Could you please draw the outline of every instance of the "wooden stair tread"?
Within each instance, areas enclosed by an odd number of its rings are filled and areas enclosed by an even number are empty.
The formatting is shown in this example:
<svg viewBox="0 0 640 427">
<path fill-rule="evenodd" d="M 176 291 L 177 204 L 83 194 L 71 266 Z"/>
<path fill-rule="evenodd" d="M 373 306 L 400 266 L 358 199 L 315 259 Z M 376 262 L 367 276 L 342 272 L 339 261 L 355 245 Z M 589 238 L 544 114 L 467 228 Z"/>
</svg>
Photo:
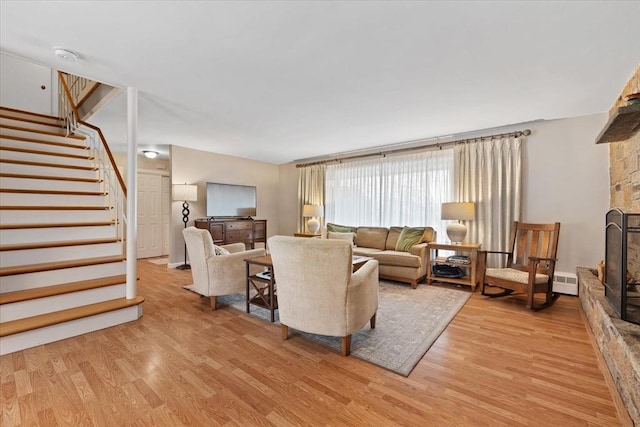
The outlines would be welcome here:
<svg viewBox="0 0 640 427">
<path fill-rule="evenodd" d="M 117 238 L 101 238 L 99 239 L 73 240 L 67 241 L 38 242 L 32 243 L 0 245 L 0 252 L 5 251 L 40 249 L 59 247 L 78 246 L 95 244 L 116 243 L 121 240 Z"/>
<path fill-rule="evenodd" d="M 57 117 L 59 123 L 53 123 L 40 120 L 36 117 L 32 119 L 27 118 L 23 117 L 14 116 L 0 112 L 0 118 L 23 122 L 24 123 L 47 126 L 52 127 L 59 127 L 62 131 L 66 131 L 63 120 Z"/>
<path fill-rule="evenodd" d="M 57 141 L 40 139 L 38 138 L 32 138 L 14 135 L 0 134 L 0 139 L 8 139 L 17 141 L 28 142 L 47 145 L 77 149 L 82 150 L 89 150 L 90 148 L 85 144 L 79 144 L 68 142 Z M 56 135 L 64 138 L 70 137 L 63 135 Z"/>
<path fill-rule="evenodd" d="M 14 108 L 2 106 L 0 106 L 0 111 L 3 110 L 13 112 L 30 115 L 31 116 L 36 117 L 40 117 L 48 119 L 53 120 L 59 121 L 62 124 L 65 120 L 57 116 L 49 115 L 41 113 L 37 113 L 25 110 Z M 9 118 L 13 118 L 13 116 L 9 116 Z"/>
<path fill-rule="evenodd" d="M 0 230 L 19 229 L 28 229 L 51 228 L 74 227 L 97 226 L 111 226 L 115 225 L 115 221 L 97 221 L 95 222 L 84 222 L 62 223 L 37 223 L 5 224 L 0 224 Z"/>
<path fill-rule="evenodd" d="M 51 156 L 69 158 L 85 160 L 94 160 L 94 156 L 84 155 L 80 155 L 61 153 L 54 152 L 41 150 L 27 149 L 23 148 L 13 147 L 0 146 L 0 150 L 8 151 L 25 153 L 41 155 L 47 155 Z"/>
<path fill-rule="evenodd" d="M 126 260 L 126 257 L 119 255 L 118 256 L 98 257 L 74 260 L 43 263 L 27 265 L 6 267 L 0 268 L 0 277 L 46 271 L 85 266 L 119 262 Z"/>
<path fill-rule="evenodd" d="M 46 175 L 28 174 L 6 173 L 0 173 L 0 177 L 12 178 L 33 179 L 58 180 L 70 181 L 79 182 L 94 182 L 98 183 L 103 181 L 101 179 L 93 178 L 78 178 L 74 177 L 52 176 Z"/>
<path fill-rule="evenodd" d="M 133 306 L 138 305 L 144 302 L 144 297 L 140 296 L 131 299 L 121 298 L 64 310 L 12 321 L 6 322 L 0 324 L 0 337 L 7 336 L 70 321 L 88 317 Z"/>
<path fill-rule="evenodd" d="M 83 136 L 70 134 L 70 135 L 43 130 L 26 128 L 18 126 L 6 125 L 0 124 L 0 129 L 18 130 L 19 131 L 33 133 L 45 136 L 51 136 L 74 139 L 78 141 L 83 141 L 87 138 Z M 0 133 L 0 138 L 15 139 L 20 141 L 41 142 L 45 143 L 49 142 L 56 143 L 56 145 L 67 145 L 71 147 L 76 147 L 84 149 L 90 148 L 84 145 L 73 144 L 69 142 L 50 141 L 45 139 L 31 138 L 18 135 L 8 135 L 4 133 Z"/>
<path fill-rule="evenodd" d="M 0 161 L 1 163 L 5 163 L 18 164 L 32 166 L 51 167 L 69 169 L 79 170 L 96 171 L 97 169 L 96 167 L 92 166 L 71 165 L 65 164 L 42 162 L 28 161 L 22 160 L 1 158 Z"/>
<path fill-rule="evenodd" d="M 107 206 L 70 206 L 72 205 L 64 206 L 60 206 L 24 205 L 0 205 L 0 210 L 107 210 L 110 208 Z"/>
<path fill-rule="evenodd" d="M 59 195 L 66 195 L 89 196 L 105 196 L 109 193 L 99 191 L 95 192 L 85 191 L 59 190 L 32 189 L 1 188 L 0 188 L 0 193 L 25 194 L 36 194 Z"/>
<path fill-rule="evenodd" d="M 126 283 L 126 275 L 112 276 L 63 284 L 10 292 L 0 294 L 0 305 L 59 295 L 114 285 Z"/>
</svg>

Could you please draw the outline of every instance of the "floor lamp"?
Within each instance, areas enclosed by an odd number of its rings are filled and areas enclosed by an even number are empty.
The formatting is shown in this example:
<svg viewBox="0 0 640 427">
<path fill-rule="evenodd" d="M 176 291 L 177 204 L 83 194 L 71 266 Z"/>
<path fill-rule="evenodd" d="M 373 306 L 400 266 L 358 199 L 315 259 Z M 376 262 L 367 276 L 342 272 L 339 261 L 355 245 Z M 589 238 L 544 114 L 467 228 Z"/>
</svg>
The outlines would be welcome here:
<svg viewBox="0 0 640 427">
<path fill-rule="evenodd" d="M 197 201 L 197 185 L 189 185 L 185 184 L 179 184 L 173 185 L 172 192 L 172 197 L 174 201 L 183 201 L 183 210 L 182 211 L 184 227 L 185 229 L 189 220 L 189 201 Z M 187 254 L 186 243 L 185 241 L 184 252 L 184 264 L 175 268 L 183 270 L 192 268 L 187 263 Z"/>
</svg>

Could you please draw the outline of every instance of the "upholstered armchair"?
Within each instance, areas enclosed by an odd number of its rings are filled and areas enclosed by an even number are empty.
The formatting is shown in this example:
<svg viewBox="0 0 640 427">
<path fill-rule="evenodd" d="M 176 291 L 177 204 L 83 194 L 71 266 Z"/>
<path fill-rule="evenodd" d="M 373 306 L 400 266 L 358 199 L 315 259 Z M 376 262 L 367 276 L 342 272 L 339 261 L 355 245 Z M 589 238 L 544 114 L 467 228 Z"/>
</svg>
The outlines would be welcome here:
<svg viewBox="0 0 640 427">
<path fill-rule="evenodd" d="M 245 259 L 266 255 L 263 248 L 246 250 L 244 243 L 236 243 L 215 247 L 210 233 L 206 230 L 193 227 L 188 227 L 183 230 L 183 234 L 189 255 L 192 275 L 194 281 L 192 290 L 199 294 L 210 298 L 210 303 L 212 310 L 216 309 L 216 296 L 246 292 L 247 275 Z M 228 254 L 216 254 L 216 250 L 221 253 L 228 252 Z"/>
<path fill-rule="evenodd" d="M 351 242 L 343 240 L 298 238 L 285 236 L 274 236 L 268 240 L 275 275 L 279 315 L 283 339 L 287 340 L 289 327 L 308 333 L 342 337 L 342 353 L 346 356 L 350 355 L 351 336 L 370 322 L 371 328 L 375 328 L 375 321 L 378 304 L 378 261 L 373 259 L 368 261 L 354 273 L 353 271 Z"/>
</svg>

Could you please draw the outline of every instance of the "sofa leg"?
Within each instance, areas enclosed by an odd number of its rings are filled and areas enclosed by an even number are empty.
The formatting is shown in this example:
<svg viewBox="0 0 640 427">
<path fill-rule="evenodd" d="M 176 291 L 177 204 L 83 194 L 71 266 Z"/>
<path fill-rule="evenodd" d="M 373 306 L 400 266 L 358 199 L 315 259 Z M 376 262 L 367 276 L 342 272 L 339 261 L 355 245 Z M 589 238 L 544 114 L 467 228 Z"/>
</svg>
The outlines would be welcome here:
<svg viewBox="0 0 640 427">
<path fill-rule="evenodd" d="M 281 335 L 283 340 L 287 340 L 288 338 L 288 326 L 281 324 Z"/>
<path fill-rule="evenodd" d="M 370 325 L 371 329 L 375 329 L 376 321 L 376 313 L 374 313 L 370 320 Z"/>
<path fill-rule="evenodd" d="M 348 336 L 342 337 L 342 352 L 343 356 L 350 356 L 351 338 L 353 336 L 349 335 Z"/>
<path fill-rule="evenodd" d="M 210 296 L 210 304 L 212 311 L 215 311 L 216 309 L 216 296 Z"/>
</svg>

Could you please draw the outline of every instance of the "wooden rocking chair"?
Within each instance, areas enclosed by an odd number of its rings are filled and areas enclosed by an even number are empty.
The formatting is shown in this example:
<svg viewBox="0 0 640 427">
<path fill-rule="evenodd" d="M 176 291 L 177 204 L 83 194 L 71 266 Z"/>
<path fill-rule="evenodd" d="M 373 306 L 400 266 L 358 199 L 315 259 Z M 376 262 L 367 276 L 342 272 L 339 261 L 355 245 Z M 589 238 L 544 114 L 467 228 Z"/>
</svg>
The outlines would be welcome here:
<svg viewBox="0 0 640 427">
<path fill-rule="evenodd" d="M 540 310 L 550 306 L 558 299 L 559 294 L 553 292 L 553 283 L 560 223 L 548 224 L 535 224 L 521 223 L 516 221 L 513 225 L 511 236 L 510 251 L 478 251 L 478 270 L 481 294 L 491 297 L 498 297 L 510 295 L 514 292 L 525 293 L 527 297 L 527 308 L 534 310 Z M 486 268 L 487 254 L 507 254 L 506 268 Z M 546 293 L 545 303 L 534 306 L 534 293 Z M 493 293 L 486 292 L 488 287 L 497 287 L 502 288 L 503 292 Z"/>
</svg>

